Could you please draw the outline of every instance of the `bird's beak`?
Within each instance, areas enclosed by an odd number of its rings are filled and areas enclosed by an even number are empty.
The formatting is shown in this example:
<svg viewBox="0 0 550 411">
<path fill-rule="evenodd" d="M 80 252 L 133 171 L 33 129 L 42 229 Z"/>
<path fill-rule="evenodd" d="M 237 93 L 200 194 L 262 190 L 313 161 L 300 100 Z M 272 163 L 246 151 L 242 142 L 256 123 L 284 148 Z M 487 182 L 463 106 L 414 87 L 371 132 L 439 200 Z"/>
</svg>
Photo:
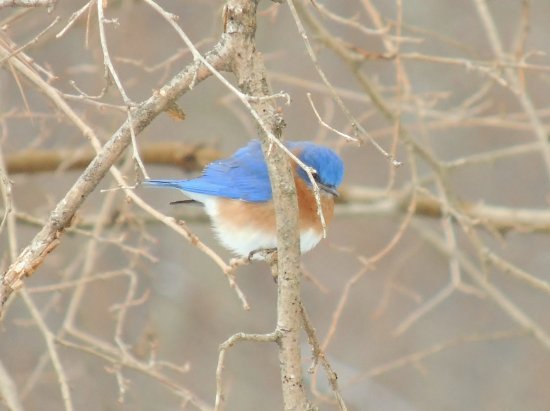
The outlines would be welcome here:
<svg viewBox="0 0 550 411">
<path fill-rule="evenodd" d="M 335 187 L 333 186 L 322 184 L 318 184 L 321 190 L 322 190 L 334 196 L 334 197 L 338 197 L 339 195 L 339 194 Z"/>
</svg>

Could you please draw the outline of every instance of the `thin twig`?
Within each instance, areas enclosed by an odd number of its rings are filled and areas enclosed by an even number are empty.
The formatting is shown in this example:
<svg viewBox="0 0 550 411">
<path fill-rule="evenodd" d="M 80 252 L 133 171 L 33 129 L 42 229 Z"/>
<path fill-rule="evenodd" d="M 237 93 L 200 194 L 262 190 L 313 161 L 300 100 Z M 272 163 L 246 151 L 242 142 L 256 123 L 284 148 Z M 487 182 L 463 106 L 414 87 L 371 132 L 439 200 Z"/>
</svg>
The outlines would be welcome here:
<svg viewBox="0 0 550 411">
<path fill-rule="evenodd" d="M 130 128 L 138 132 L 153 120 L 168 105 L 178 96 L 189 89 L 192 81 L 206 78 L 210 73 L 206 70 L 198 70 L 193 66 L 185 69 L 146 101 L 136 108 L 132 117 L 135 123 L 131 124 L 127 121 L 111 138 L 102 148 L 98 147 L 97 140 L 92 143 L 96 149 L 100 149 L 99 153 L 51 214 L 48 222 L 29 245 L 23 251 L 2 277 L 2 283 L 0 287 L 0 305 L 4 305 L 9 295 L 16 289 L 20 287 L 22 278 L 33 273 L 50 251 L 56 247 L 65 228 L 70 225 L 72 217 L 88 195 L 96 186 L 131 141 Z M 84 132 L 87 137 L 92 138 L 94 133 L 68 106 L 58 94 L 51 92 L 48 96 L 74 120 Z M 42 79 L 15 58 L 7 60 L 25 74 L 33 81 L 46 91 L 51 89 Z M 215 46 L 213 50 L 207 57 L 215 64 L 219 64 L 224 60 L 223 51 L 220 46 Z M 0 48 L 0 55 L 6 55 L 5 49 Z"/>
<path fill-rule="evenodd" d="M 416 365 L 421 361 L 441 352 L 467 343 L 488 342 L 521 337 L 528 333 L 524 330 L 514 331 L 506 331 L 483 334 L 476 334 L 457 338 L 436 344 L 423 350 L 412 353 L 380 365 L 373 367 L 368 370 L 353 377 L 345 383 L 346 387 L 367 379 L 382 375 L 409 365 Z"/>
<path fill-rule="evenodd" d="M 18 391 L 17 386 L 12 377 L 4 365 L 2 361 L 0 361 L 0 395 L 3 401 L 6 405 L 10 411 L 23 411 L 24 409 L 22 404 L 18 395 Z"/>
<path fill-rule="evenodd" d="M 73 403 L 72 396 L 69 388 L 68 381 L 59 356 L 58 349 L 55 343 L 55 337 L 50 330 L 41 315 L 38 309 L 30 296 L 24 288 L 20 293 L 36 324 L 44 338 L 52 364 L 56 372 L 65 410 L 72 411 L 75 409 Z"/>
<path fill-rule="evenodd" d="M 16 55 L 27 48 L 28 47 L 38 42 L 39 39 L 48 31 L 55 25 L 59 22 L 60 18 L 58 15 L 45 29 L 44 29 L 38 34 L 26 43 L 16 49 L 8 55 L 1 58 L 0 59 L 0 65 L 5 61 L 10 58 Z"/>
<path fill-rule="evenodd" d="M 301 305 L 301 311 L 303 327 L 308 337 L 308 341 L 312 348 L 313 359 L 313 363 L 310 368 L 310 372 L 314 372 L 313 370 L 318 362 L 320 362 L 324 369 L 328 380 L 339 408 L 342 411 L 347 411 L 347 408 L 338 385 L 338 378 L 326 357 L 324 351 L 321 347 L 315 329 L 302 302 Z"/>
<path fill-rule="evenodd" d="M 317 212 L 321 225 L 324 239 L 326 236 L 326 224 L 321 204 L 320 189 L 314 176 L 318 172 L 314 169 L 306 165 L 275 136 L 273 132 L 259 113 L 252 107 L 251 102 L 255 102 L 271 100 L 275 98 L 282 97 L 290 101 L 286 93 L 280 93 L 263 96 L 258 96 L 248 95 L 243 93 L 225 79 L 221 73 L 208 63 L 182 29 L 175 21 L 176 16 L 167 12 L 152 0 L 144 0 L 168 21 L 177 32 L 192 52 L 194 58 L 204 64 L 210 70 L 212 74 L 222 82 L 229 90 L 233 92 L 246 107 L 257 122 L 260 127 L 266 134 L 272 144 L 275 144 L 282 150 L 301 168 L 305 171 L 312 186 L 317 208 Z"/>
<path fill-rule="evenodd" d="M 519 307 L 515 304 L 498 288 L 489 282 L 485 274 L 478 269 L 473 262 L 462 253 L 458 253 L 456 257 L 464 271 L 477 286 L 515 322 L 521 326 L 528 332 L 545 348 L 550 351 L 550 335 L 536 322 L 531 318 Z M 413 227 L 417 229 L 420 235 L 435 249 L 449 256 L 452 251 L 447 249 L 443 240 L 436 234 L 423 227 L 413 223 Z"/>
<path fill-rule="evenodd" d="M 223 384 L 223 379 L 222 375 L 225 364 L 225 358 L 229 349 L 239 342 L 245 341 L 260 342 L 277 342 L 281 336 L 279 331 L 274 331 L 276 332 L 265 334 L 261 334 L 237 333 L 233 335 L 220 345 L 219 350 L 218 362 L 216 370 L 216 388 L 215 407 L 215 411 L 221 411 L 223 406 L 224 399 Z"/>
<path fill-rule="evenodd" d="M 540 146 L 540 151 L 545 163 L 547 178 L 550 181 L 550 146 L 546 129 L 536 112 L 535 107 L 527 89 L 522 89 L 517 76 L 515 72 L 509 68 L 505 68 L 504 71 L 515 95 L 529 119 L 531 123 L 533 132 Z M 503 48 L 493 17 L 485 0 L 473 0 L 486 32 L 495 57 L 500 61 L 507 61 Z"/>
<path fill-rule="evenodd" d="M 102 1 L 97 1 L 97 6 L 99 30 L 101 46 L 103 53 L 104 64 L 113 78 L 126 106 L 130 133 L 133 152 L 133 156 L 144 178 L 149 180 L 149 177 L 139 154 L 135 131 L 133 127 L 132 109 L 135 107 L 135 103 L 129 98 L 110 59 L 104 26 L 106 20 L 103 13 L 103 9 L 106 4 Z"/>
<path fill-rule="evenodd" d="M 98 0 L 91 0 L 88 2 L 81 8 L 77 11 L 72 14 L 68 21 L 68 22 L 64 28 L 56 34 L 56 38 L 60 38 L 62 36 L 69 30 L 79 17 L 83 15 L 86 11 L 90 9 L 93 4 L 93 3 Z"/>
</svg>

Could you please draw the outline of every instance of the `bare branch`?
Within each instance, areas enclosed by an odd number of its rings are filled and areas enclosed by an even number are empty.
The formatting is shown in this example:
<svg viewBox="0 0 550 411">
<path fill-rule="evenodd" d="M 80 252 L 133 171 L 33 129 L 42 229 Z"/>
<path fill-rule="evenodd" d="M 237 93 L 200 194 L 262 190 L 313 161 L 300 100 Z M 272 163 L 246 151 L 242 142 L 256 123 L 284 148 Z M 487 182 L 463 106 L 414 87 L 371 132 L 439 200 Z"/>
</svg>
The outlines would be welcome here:
<svg viewBox="0 0 550 411">
<path fill-rule="evenodd" d="M 23 411 L 24 409 L 19 398 L 17 386 L 14 381 L 12 377 L 2 362 L 0 360 L 0 395 L 10 411 Z"/>
<path fill-rule="evenodd" d="M 219 354 L 216 372 L 216 386 L 215 411 L 221 411 L 223 406 L 224 399 L 223 382 L 222 374 L 225 366 L 225 359 L 228 350 L 238 342 L 244 341 L 261 342 L 278 342 L 281 336 L 280 331 L 276 331 L 268 334 L 256 334 L 238 333 L 233 335 L 219 346 Z"/>
<path fill-rule="evenodd" d="M 250 100 L 250 105 L 260 116 L 262 146 L 266 159 L 272 187 L 277 229 L 278 259 L 277 267 L 278 277 L 277 329 L 281 334 L 279 340 L 279 352 L 284 410 L 305 410 L 310 407 L 304 391 L 299 339 L 301 327 L 300 306 L 300 286 L 301 282 L 298 225 L 298 207 L 295 187 L 288 159 L 280 146 L 274 145 L 272 150 L 273 139 L 269 136 L 280 137 L 284 124 L 271 99 Z M 247 95 L 258 96 L 268 96 L 272 94 L 268 87 L 266 72 L 262 58 L 256 50 L 254 39 L 256 27 L 256 2 L 240 0 L 227 2 L 224 12 L 225 34 L 234 40 L 240 51 L 232 63 L 232 70 L 242 91 Z"/>
<path fill-rule="evenodd" d="M 109 140 L 69 191 L 52 212 L 48 222 L 36 236 L 31 244 L 27 246 L 2 277 L 2 283 L 0 289 L 0 303 L 2 307 L 11 293 L 20 287 L 23 278 L 32 274 L 45 258 L 58 244 L 65 228 L 69 226 L 73 215 L 83 202 L 89 193 L 93 190 L 131 141 L 130 128 L 138 133 L 146 126 L 175 99 L 189 89 L 193 82 L 200 81 L 209 76 L 210 72 L 203 67 L 192 64 L 181 72 L 146 101 L 134 109 L 132 117 L 133 123 L 126 122 Z M 224 56 L 225 50 L 220 46 L 216 46 L 206 57 L 215 65 L 220 66 L 225 65 Z M 15 65 L 22 64 L 12 58 L 8 61 Z M 5 51 L 1 50 L 2 55 L 6 55 Z"/>
<path fill-rule="evenodd" d="M 34 7 L 47 6 L 49 12 L 55 6 L 58 0 L 0 0 L 0 8 L 9 7 L 25 7 L 29 8 Z"/>
</svg>

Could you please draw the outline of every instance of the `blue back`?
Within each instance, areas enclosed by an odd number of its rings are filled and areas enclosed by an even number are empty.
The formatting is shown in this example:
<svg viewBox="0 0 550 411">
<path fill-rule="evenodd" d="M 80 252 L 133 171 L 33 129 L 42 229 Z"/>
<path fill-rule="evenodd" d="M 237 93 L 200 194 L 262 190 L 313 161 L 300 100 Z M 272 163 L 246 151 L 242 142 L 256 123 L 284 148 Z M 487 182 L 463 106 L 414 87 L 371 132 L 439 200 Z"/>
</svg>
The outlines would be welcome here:
<svg viewBox="0 0 550 411">
<path fill-rule="evenodd" d="M 251 202 L 263 202 L 268 201 L 273 197 L 268 172 L 259 141 L 254 139 L 246 146 L 241 148 L 230 157 L 209 164 L 204 170 L 202 176 L 189 180 L 149 180 L 144 184 L 178 188 L 184 191 Z M 320 182 L 329 186 L 336 187 L 340 184 L 343 176 L 343 164 L 340 158 L 330 149 L 307 142 L 289 142 L 285 145 L 299 156 L 303 162 L 317 170 Z M 311 185 L 305 173 L 300 169 L 297 174 Z"/>
</svg>

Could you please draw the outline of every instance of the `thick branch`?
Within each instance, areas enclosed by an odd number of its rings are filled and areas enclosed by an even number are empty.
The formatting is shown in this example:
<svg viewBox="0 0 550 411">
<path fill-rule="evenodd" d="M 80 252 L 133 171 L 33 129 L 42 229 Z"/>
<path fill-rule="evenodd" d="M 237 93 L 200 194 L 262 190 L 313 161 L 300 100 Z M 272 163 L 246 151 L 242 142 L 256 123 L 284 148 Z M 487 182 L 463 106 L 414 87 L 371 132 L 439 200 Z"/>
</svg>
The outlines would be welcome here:
<svg viewBox="0 0 550 411">
<path fill-rule="evenodd" d="M 57 2 L 57 0 L 0 0 L 0 9 L 6 7 L 31 7 L 48 6 L 48 8 L 53 7 Z"/>
<path fill-rule="evenodd" d="M 8 174 L 50 172 L 60 170 L 81 170 L 88 166 L 95 157 L 95 152 L 91 150 L 61 150 L 34 149 L 17 152 L 6 156 L 6 166 Z M 222 152 L 203 144 L 193 144 L 167 141 L 141 145 L 139 152 L 144 163 L 155 165 L 169 165 L 178 167 L 188 172 L 202 170 L 207 164 L 224 156 Z"/>
<path fill-rule="evenodd" d="M 472 220 L 497 231 L 506 232 L 512 230 L 519 230 L 527 232 L 550 232 L 550 211 L 546 209 L 517 208 L 490 204 L 484 202 L 476 203 L 461 200 L 459 206 L 461 211 Z M 389 191 L 377 188 L 343 185 L 340 190 L 340 195 L 336 201 L 341 205 L 336 208 L 336 215 L 344 216 L 379 215 L 392 215 L 406 213 L 412 193 L 410 189 L 398 189 Z M 188 172 L 198 172 L 211 162 L 229 155 L 204 144 L 192 144 L 176 142 L 157 142 L 142 145 L 139 152 L 144 164 L 174 166 Z M 94 158 L 94 152 L 90 150 L 77 151 L 36 149 L 19 152 L 6 156 L 6 166 L 9 174 L 49 172 L 59 170 L 77 170 L 85 168 Z M 441 217 L 441 200 L 418 191 L 415 215 L 436 218 Z"/>
<path fill-rule="evenodd" d="M 75 213 L 87 197 L 94 189 L 130 143 L 131 139 L 130 129 L 133 128 L 136 134 L 140 132 L 160 113 L 177 98 L 198 82 L 209 76 L 210 72 L 205 67 L 201 66 L 197 69 L 197 64 L 191 64 L 176 76 L 146 101 L 132 111 L 132 123 L 126 121 L 114 134 L 95 157 L 65 196 L 57 205 L 50 215 L 47 223 L 26 248 L 22 252 L 2 277 L 0 288 L 0 304 L 2 308 L 10 294 L 21 285 L 22 278 L 31 275 L 42 262 L 47 255 L 58 245 L 65 229 L 69 226 Z M 216 67 L 224 67 L 227 50 L 222 41 L 208 54 L 207 59 Z M 10 62 L 17 64 L 18 60 L 11 58 Z"/>
<path fill-rule="evenodd" d="M 284 123 L 275 106 L 272 99 L 251 99 L 250 103 L 252 107 L 260 116 L 263 123 L 260 132 L 263 147 L 267 162 L 273 193 L 276 216 L 278 248 L 278 281 L 277 330 L 281 333 L 278 341 L 284 406 L 284 410 L 306 410 L 310 408 L 304 391 L 299 339 L 301 327 L 300 314 L 300 283 L 301 279 L 298 225 L 298 210 L 296 190 L 290 168 L 289 159 L 270 139 L 280 137 Z M 267 83 L 266 72 L 262 57 L 256 50 L 254 40 L 256 25 L 256 2 L 248 0 L 228 1 L 224 14 L 225 32 L 237 46 L 240 52 L 233 56 L 231 68 L 237 79 L 240 88 L 246 95 L 264 97 L 271 94 Z"/>
</svg>

